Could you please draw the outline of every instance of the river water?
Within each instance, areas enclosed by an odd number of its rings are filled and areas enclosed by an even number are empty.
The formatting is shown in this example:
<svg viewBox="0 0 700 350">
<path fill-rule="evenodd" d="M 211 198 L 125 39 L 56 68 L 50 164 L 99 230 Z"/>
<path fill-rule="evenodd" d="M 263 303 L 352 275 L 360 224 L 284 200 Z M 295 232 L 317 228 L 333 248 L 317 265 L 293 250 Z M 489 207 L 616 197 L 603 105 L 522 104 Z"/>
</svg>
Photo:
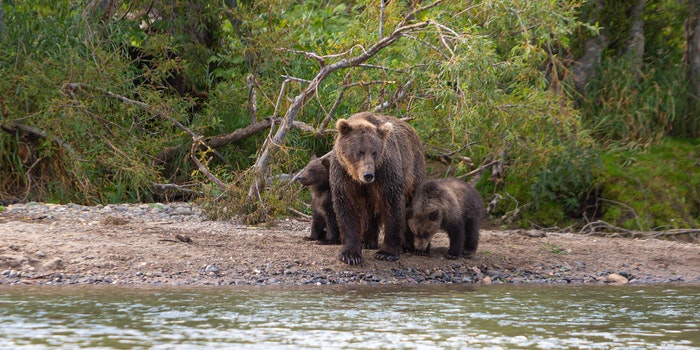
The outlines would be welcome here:
<svg viewBox="0 0 700 350">
<path fill-rule="evenodd" d="M 0 349 L 97 348 L 199 349 L 204 348 L 289 349 L 301 348 L 350 349 L 540 348 L 549 349 L 577 348 L 600 349 L 700 349 L 700 286 L 502 286 L 334 287 L 258 288 L 81 286 L 77 287 L 25 286 L 0 286 Z"/>
</svg>

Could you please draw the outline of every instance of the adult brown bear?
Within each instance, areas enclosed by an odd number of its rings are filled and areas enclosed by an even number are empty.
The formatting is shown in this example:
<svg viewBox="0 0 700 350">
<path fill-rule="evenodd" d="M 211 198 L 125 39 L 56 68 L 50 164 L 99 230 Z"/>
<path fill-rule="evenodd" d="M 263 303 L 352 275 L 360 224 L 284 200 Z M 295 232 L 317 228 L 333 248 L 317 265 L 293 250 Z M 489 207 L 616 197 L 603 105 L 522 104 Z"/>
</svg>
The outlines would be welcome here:
<svg viewBox="0 0 700 350">
<path fill-rule="evenodd" d="M 418 187 L 412 203 L 408 210 L 408 224 L 414 235 L 415 255 L 429 255 L 431 238 L 440 230 L 447 232 L 449 239 L 449 247 L 445 258 L 454 259 L 460 257 L 464 252 L 467 257 L 472 257 L 476 252 L 478 246 L 480 225 L 485 211 L 482 197 L 471 183 L 467 183 L 455 178 L 447 178 L 423 181 Z"/>
<path fill-rule="evenodd" d="M 329 175 L 334 209 L 343 242 L 343 246 L 339 255 L 340 260 L 351 265 L 356 265 L 362 262 L 362 238 L 366 246 L 371 246 L 373 242 L 377 242 L 380 228 L 383 228 L 384 238 L 381 248 L 374 256 L 379 260 L 398 261 L 403 242 L 412 245 L 413 237 L 407 237 L 406 207 L 410 202 L 416 187 L 425 177 L 425 162 L 421 141 L 413 128 L 408 124 L 394 117 L 366 112 L 361 112 L 337 121 L 336 126 L 338 132 L 334 147 L 335 156 L 331 161 Z"/>
<path fill-rule="evenodd" d="M 311 235 L 304 240 L 317 241 L 323 244 L 340 244 L 341 241 L 335 215 L 332 204 L 329 180 L 329 173 L 330 159 L 333 155 L 323 158 L 319 158 L 313 157 L 297 178 L 297 181 L 304 186 L 309 187 L 312 193 L 311 207 L 312 209 L 312 216 Z"/>
</svg>

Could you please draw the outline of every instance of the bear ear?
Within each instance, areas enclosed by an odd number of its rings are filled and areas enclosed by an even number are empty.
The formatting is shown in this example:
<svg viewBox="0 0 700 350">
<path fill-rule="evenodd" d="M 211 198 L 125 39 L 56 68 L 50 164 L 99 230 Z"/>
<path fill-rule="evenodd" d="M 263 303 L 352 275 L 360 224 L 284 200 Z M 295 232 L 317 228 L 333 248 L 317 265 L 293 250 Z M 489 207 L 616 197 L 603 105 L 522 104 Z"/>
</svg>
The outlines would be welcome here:
<svg viewBox="0 0 700 350">
<path fill-rule="evenodd" d="M 330 168 L 330 161 L 329 157 L 325 157 L 327 158 L 322 158 L 321 162 L 324 167 L 329 168 Z"/>
<path fill-rule="evenodd" d="M 352 131 L 352 128 L 347 120 L 343 119 L 339 119 L 336 123 L 336 128 L 341 135 L 345 135 Z"/>
<path fill-rule="evenodd" d="M 394 126 L 391 122 L 387 122 L 377 128 L 377 130 L 379 134 L 382 139 L 386 139 L 388 135 L 392 132 Z"/>
</svg>

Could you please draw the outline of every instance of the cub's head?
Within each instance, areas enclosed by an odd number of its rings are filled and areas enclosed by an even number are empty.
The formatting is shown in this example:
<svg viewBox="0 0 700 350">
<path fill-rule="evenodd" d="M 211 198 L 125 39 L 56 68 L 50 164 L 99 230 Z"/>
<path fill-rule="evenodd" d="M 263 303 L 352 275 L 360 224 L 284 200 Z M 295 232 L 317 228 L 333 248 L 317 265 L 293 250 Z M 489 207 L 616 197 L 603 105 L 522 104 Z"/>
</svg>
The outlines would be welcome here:
<svg viewBox="0 0 700 350">
<path fill-rule="evenodd" d="M 374 182 L 375 178 L 376 167 L 382 156 L 386 139 L 393 130 L 393 124 L 388 122 L 378 125 L 364 119 L 349 119 L 351 120 L 339 119 L 336 124 L 338 134 L 334 148 L 339 161 L 355 181 L 366 184 Z"/>
<path fill-rule="evenodd" d="M 312 157 L 311 161 L 306 165 L 296 180 L 304 186 L 308 186 L 321 185 L 328 184 L 329 180 L 329 165 L 330 165 L 328 157 L 324 158 L 320 158 Z"/>
<path fill-rule="evenodd" d="M 443 212 L 440 207 L 431 201 L 425 201 L 415 200 L 407 211 L 408 225 L 414 236 L 414 243 L 416 251 L 424 251 L 428 248 L 432 238 L 440 229 L 443 216 Z"/>
</svg>

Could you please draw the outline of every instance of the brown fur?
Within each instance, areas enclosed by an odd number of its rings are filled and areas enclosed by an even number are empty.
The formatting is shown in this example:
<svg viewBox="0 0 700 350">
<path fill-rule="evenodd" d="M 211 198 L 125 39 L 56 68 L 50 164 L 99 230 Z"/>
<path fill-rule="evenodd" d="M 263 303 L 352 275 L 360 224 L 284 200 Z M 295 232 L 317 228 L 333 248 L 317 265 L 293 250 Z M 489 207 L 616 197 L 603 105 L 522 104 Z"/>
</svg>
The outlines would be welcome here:
<svg viewBox="0 0 700 350">
<path fill-rule="evenodd" d="M 335 157 L 331 160 L 330 171 L 330 183 L 334 207 L 344 244 L 339 256 L 340 260 L 352 265 L 361 264 L 361 238 L 366 246 L 377 245 L 380 226 L 384 232 L 384 238 L 381 248 L 375 255 L 376 259 L 393 261 L 398 260 L 402 242 L 413 242 L 406 227 L 405 208 L 412 198 L 415 188 L 422 180 L 425 174 L 425 164 L 421 141 L 412 127 L 408 124 L 393 117 L 366 112 L 353 115 L 346 120 L 342 119 L 337 121 L 336 126 L 338 133 L 334 147 Z"/>
<path fill-rule="evenodd" d="M 480 224 L 484 214 L 484 206 L 482 197 L 472 184 L 453 178 L 428 180 L 421 183 L 416 192 L 408 214 L 408 225 L 414 233 L 415 255 L 429 255 L 430 243 L 433 236 L 440 230 L 446 231 L 450 240 L 447 258 L 456 259 L 464 254 L 472 257 L 476 252 L 478 245 Z"/>
<path fill-rule="evenodd" d="M 319 158 L 313 157 L 297 178 L 297 181 L 303 185 L 309 187 L 312 193 L 312 199 L 311 203 L 312 211 L 312 219 L 311 232 L 310 236 L 305 238 L 307 240 L 317 241 L 327 244 L 339 244 L 341 241 L 338 226 L 333 209 L 329 180 L 329 169 L 330 163 L 329 158 Z"/>
</svg>

